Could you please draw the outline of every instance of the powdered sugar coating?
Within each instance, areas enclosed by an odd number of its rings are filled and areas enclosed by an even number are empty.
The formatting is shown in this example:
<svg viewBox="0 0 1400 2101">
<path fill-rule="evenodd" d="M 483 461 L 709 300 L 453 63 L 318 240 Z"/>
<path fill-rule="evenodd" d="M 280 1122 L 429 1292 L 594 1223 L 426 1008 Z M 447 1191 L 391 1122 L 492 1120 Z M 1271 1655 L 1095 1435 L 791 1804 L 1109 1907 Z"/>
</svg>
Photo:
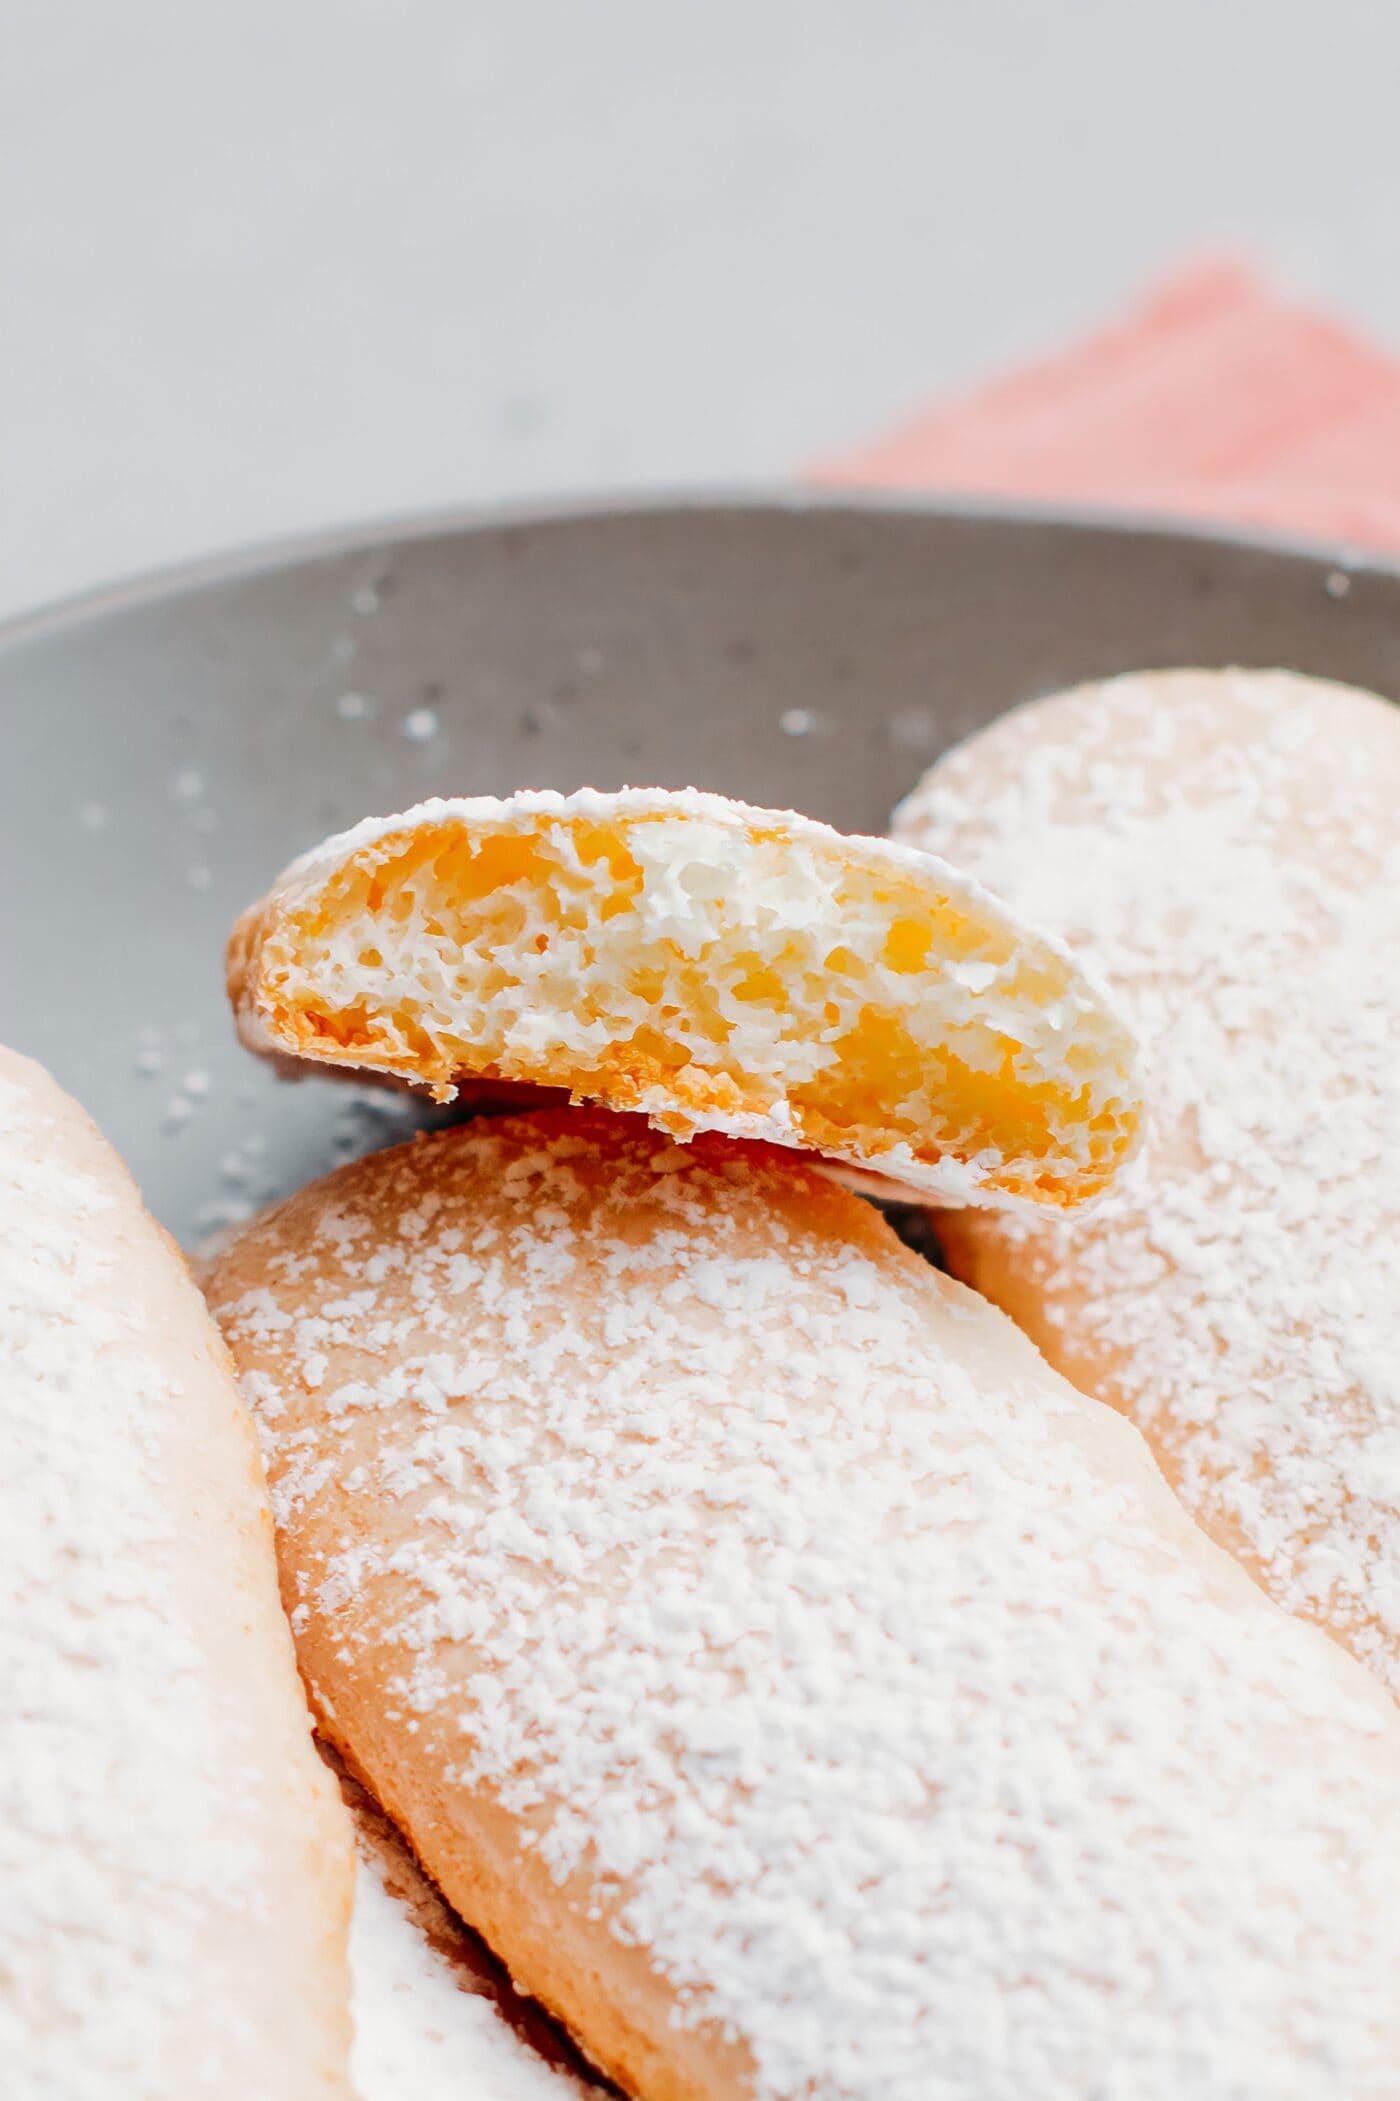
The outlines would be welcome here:
<svg viewBox="0 0 1400 2101">
<path fill-rule="evenodd" d="M 7 1689 L 0 1729 L 0 1856 L 5 1891 L 0 1916 L 0 2062 L 20 2068 L 31 2093 L 90 2094 L 109 2080 L 130 2084 L 148 2075 L 166 2025 L 182 2024 L 188 1931 L 202 1910 L 201 1881 L 239 1885 L 251 1865 L 236 1796 L 225 1824 L 215 1797 L 194 1778 L 214 1759 L 218 1703 L 193 1640 L 157 1610 L 141 1563 L 161 1565 L 173 1543 L 141 1417 L 171 1391 L 168 1374 L 141 1350 L 139 1315 L 105 1301 L 101 1229 L 113 1199 L 89 1179 L 46 1162 L 47 1132 L 25 1096 L 0 1074 L 0 1355 L 5 1427 L 4 1520 L 1 1524 L 0 1679 Z M 211 2009 L 215 2028 L 239 2023 L 238 2006 Z M 48 2034 L 32 2033 L 34 2012 Z"/>
<path fill-rule="evenodd" d="M 287 865 L 280 882 L 322 877 L 348 856 L 415 825 L 457 822 L 469 829 L 500 821 L 507 811 L 513 816 L 576 817 L 605 823 L 616 816 L 677 816 L 731 831 L 736 827 L 780 822 L 795 836 L 868 849 L 890 864 L 923 873 L 929 857 L 923 849 L 873 835 L 848 835 L 794 810 L 771 810 L 703 790 L 628 787 L 612 792 L 583 787 L 566 793 L 547 789 L 519 789 L 505 799 L 488 796 L 431 798 L 398 815 L 372 816 L 316 845 Z M 990 905 L 996 902 L 978 886 L 972 893 Z"/>
<path fill-rule="evenodd" d="M 958 1223 L 947 1242 L 956 1269 L 1014 1310 L 1069 1375 L 1127 1409 L 1147 1432 L 1192 1511 L 1253 1567 L 1280 1602 L 1331 1627 L 1400 1693 L 1400 712 L 1371 696 L 1278 672 L 1174 672 L 1120 679 L 1021 709 L 940 762 L 895 817 L 900 836 L 954 856 L 1082 948 L 1109 980 L 1144 1041 L 1152 1129 L 1144 1151 L 1084 1226 Z"/>
<path fill-rule="evenodd" d="M 477 1075 L 569 1087 L 579 1096 L 642 1112 L 676 1137 L 707 1129 L 828 1153 L 949 1202 L 1074 1204 L 1094 1195 L 1130 1151 L 1140 1111 L 1132 1042 L 1089 974 L 963 875 L 887 841 L 846 837 L 808 819 L 686 790 L 585 791 L 428 801 L 397 817 L 370 820 L 296 861 L 234 930 L 229 984 L 243 1038 L 258 1051 L 391 1072 L 449 1098 L 458 1079 Z M 533 843 L 532 865 L 458 895 L 464 859 L 509 841 Z M 579 827 L 608 830 L 631 864 L 624 880 L 590 834 L 584 859 Z M 878 1081 L 846 1091 L 862 1039 L 871 1044 Z M 456 878 L 437 877 L 438 856 L 456 853 Z"/>
<path fill-rule="evenodd" d="M 221 1258 L 210 1287 L 262 1425 L 303 1660 L 338 1717 L 379 1693 L 405 1763 L 513 1815 L 524 1857 L 548 1863 L 560 1908 L 651 1954 L 681 2029 L 738 2039 L 761 2101 L 1085 2101 L 1375 2101 L 1400 2094 L 1399 1738 L 1391 1705 L 1330 1642 L 1275 1610 L 1184 1519 L 1130 1428 L 1059 1381 L 1001 1318 L 903 1251 L 868 1209 L 793 1164 L 712 1140 L 677 1149 L 630 1122 L 561 1113 L 476 1125 L 358 1163 L 279 1207 Z"/>
<path fill-rule="evenodd" d="M 269 1563 L 263 1596 L 244 1588 L 228 1609 L 240 1632 L 221 1661 L 189 1600 L 191 1562 L 201 1550 L 232 1586 L 247 1583 L 241 1548 L 223 1550 L 241 1522 L 256 1530 L 260 1511 L 247 1430 L 212 1447 L 232 1469 L 192 1515 L 190 1479 L 170 1480 L 167 1422 L 193 1403 L 176 1370 L 187 1334 L 172 1342 L 160 1318 L 176 1302 L 185 1329 L 206 1340 L 185 1359 L 191 1381 L 208 1380 L 218 1345 L 189 1282 L 92 1134 L 38 1069 L 0 1051 L 0 1752 L 0 2090 L 17 2101 L 88 2101 L 100 2094 L 187 2101 L 247 2096 L 325 2096 L 346 2091 L 330 2074 L 337 2038 L 312 1971 L 317 1941 L 334 1951 L 334 1911 L 299 1941 L 304 1919 L 279 1916 L 272 1848 L 289 1848 L 281 1812 L 306 1777 L 305 1822 L 315 1830 L 314 1762 L 303 1716 L 300 1742 L 267 1724 L 277 1698 L 247 1700 L 237 1679 L 243 1630 L 276 1610 Z M 262 1659 L 289 1701 L 296 1695 L 292 1660 L 280 1632 Z M 268 2066 L 267 2021 L 283 2022 L 282 2065 Z M 228 1418 L 238 1417 L 230 1378 L 221 1373 Z M 290 1767 L 268 1778 L 268 1744 Z M 151 1289 L 140 1289 L 143 1242 Z M 304 2028 L 291 2007 L 305 1990 Z"/>
</svg>

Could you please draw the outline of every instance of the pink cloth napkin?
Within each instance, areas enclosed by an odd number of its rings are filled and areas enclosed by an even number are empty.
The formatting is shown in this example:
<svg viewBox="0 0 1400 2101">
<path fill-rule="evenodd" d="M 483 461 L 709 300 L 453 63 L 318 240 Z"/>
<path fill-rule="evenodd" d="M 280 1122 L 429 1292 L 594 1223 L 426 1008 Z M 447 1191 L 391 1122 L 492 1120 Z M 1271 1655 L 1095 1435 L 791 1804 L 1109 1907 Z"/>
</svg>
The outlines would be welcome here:
<svg viewBox="0 0 1400 2101">
<path fill-rule="evenodd" d="M 1335 322 L 1279 295 L 1238 263 L 1207 261 L 1162 283 L 1129 318 L 1069 350 L 923 413 L 860 452 L 818 466 L 818 482 L 967 493 L 1196 516 L 1400 554 L 1400 363 Z"/>
</svg>

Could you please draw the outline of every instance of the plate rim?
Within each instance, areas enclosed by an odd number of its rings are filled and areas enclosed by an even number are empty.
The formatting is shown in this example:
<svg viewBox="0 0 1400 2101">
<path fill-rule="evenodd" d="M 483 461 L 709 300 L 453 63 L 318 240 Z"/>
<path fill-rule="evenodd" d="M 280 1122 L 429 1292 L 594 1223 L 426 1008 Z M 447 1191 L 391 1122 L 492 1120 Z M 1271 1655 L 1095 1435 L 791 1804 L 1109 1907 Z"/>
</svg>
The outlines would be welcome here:
<svg viewBox="0 0 1400 2101">
<path fill-rule="evenodd" d="M 140 609 L 187 594 L 407 542 L 467 537 L 510 528 L 528 529 L 617 519 L 709 515 L 863 517 L 905 516 L 937 522 L 997 525 L 1154 541 L 1179 550 L 1231 551 L 1289 560 L 1355 577 L 1369 576 L 1400 584 L 1400 557 L 1360 545 L 1107 506 L 1079 506 L 903 491 L 856 484 L 633 491 L 443 506 L 395 512 L 244 542 L 79 589 L 0 620 L 0 655 L 117 613 Z"/>
</svg>

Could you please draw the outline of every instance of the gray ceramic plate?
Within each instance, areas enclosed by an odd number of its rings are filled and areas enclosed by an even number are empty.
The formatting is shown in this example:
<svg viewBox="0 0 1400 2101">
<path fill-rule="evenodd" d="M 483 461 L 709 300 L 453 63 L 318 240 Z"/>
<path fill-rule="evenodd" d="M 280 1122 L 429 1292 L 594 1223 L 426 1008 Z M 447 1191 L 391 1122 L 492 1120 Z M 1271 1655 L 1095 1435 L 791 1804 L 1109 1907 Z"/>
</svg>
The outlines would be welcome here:
<svg viewBox="0 0 1400 2101">
<path fill-rule="evenodd" d="M 1276 548 L 1117 526 L 842 504 L 694 505 L 368 531 L 130 588 L 22 624 L 0 639 L 0 887 L 4 916 L 0 1038 L 38 1056 L 81 1098 L 133 1167 L 157 1213 L 185 1241 L 383 1136 L 397 1105 L 323 1080 L 281 1085 L 236 1047 L 222 996 L 221 951 L 229 922 L 292 854 L 334 828 L 437 792 L 504 791 L 522 785 L 697 784 L 873 830 L 938 750 L 1017 701 L 1087 675 L 1168 662 L 1284 664 L 1400 693 L 1400 576 Z"/>
</svg>

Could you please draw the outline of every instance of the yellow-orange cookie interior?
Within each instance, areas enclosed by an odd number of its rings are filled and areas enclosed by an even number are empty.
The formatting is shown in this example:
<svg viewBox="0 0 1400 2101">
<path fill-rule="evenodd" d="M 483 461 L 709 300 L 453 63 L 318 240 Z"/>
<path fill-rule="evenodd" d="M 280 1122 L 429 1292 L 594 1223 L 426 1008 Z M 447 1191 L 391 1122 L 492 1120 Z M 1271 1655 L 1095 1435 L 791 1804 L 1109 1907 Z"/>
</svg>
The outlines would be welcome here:
<svg viewBox="0 0 1400 2101">
<path fill-rule="evenodd" d="M 710 1128 L 814 1151 L 947 1199 L 1069 1209 L 1100 1191 L 1133 1147 L 1140 1110 L 1132 1042 L 1093 983 L 1069 956 L 948 867 L 878 840 L 848 838 L 809 820 L 686 791 L 584 792 L 428 803 L 332 839 L 291 867 L 239 923 L 229 948 L 229 988 L 244 1040 L 267 1054 L 396 1075 L 448 1097 L 463 1080 L 559 1086 L 615 1109 L 639 1110 L 677 1137 Z"/>
</svg>

